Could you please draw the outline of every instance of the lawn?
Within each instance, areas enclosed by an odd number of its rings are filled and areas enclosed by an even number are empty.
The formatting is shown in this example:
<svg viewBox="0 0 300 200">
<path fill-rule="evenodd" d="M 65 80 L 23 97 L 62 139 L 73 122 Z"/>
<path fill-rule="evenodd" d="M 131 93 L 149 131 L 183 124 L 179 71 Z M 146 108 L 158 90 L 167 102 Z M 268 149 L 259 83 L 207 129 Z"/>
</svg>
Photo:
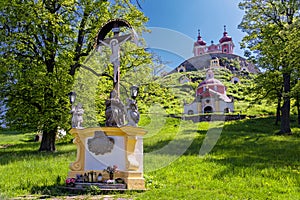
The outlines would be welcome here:
<svg viewBox="0 0 300 200">
<path fill-rule="evenodd" d="M 227 122 L 218 122 L 210 123 L 206 122 L 196 123 L 169 118 L 162 118 L 155 122 L 157 119 L 144 117 L 141 124 L 148 132 L 144 139 L 144 165 L 147 190 L 143 192 L 129 192 L 113 194 L 115 198 L 148 199 L 296 199 L 300 199 L 300 130 L 292 119 L 292 129 L 295 134 L 291 136 L 279 136 L 275 134 L 280 128 L 274 125 L 274 117 Z M 69 163 L 75 161 L 76 151 L 75 145 L 69 142 L 57 142 L 57 153 L 43 153 L 37 152 L 39 144 L 32 141 L 33 133 L 19 134 L 14 132 L 2 131 L 0 135 L 0 199 L 30 195 L 42 196 L 47 195 L 63 199 L 67 194 L 58 187 L 63 185 L 68 172 Z M 93 191 L 89 191 L 85 199 L 89 198 Z"/>
</svg>

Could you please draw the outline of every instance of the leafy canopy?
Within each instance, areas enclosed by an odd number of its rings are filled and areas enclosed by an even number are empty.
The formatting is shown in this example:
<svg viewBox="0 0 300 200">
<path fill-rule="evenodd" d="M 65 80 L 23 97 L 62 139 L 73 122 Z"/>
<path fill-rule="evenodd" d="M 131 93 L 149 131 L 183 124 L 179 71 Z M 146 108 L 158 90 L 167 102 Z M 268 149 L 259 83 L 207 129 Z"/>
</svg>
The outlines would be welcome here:
<svg viewBox="0 0 300 200">
<path fill-rule="evenodd" d="M 54 0 L 14 0 L 10 1 L 2 1 L 0 5 L 0 49 L 1 79 L 0 88 L 1 92 L 0 97 L 5 103 L 7 109 L 6 116 L 6 120 L 11 127 L 22 128 L 27 128 L 37 130 L 42 130 L 46 133 L 55 131 L 57 127 L 68 128 L 70 123 L 70 107 L 67 94 L 72 90 L 75 72 L 83 65 L 89 53 L 93 50 L 96 36 L 101 27 L 110 19 L 117 18 L 122 18 L 128 21 L 135 29 L 139 34 L 145 30 L 144 23 L 148 20 L 138 8 L 126 0 L 115 0 L 113 4 L 104 0 L 62 0 L 58 1 Z"/>
</svg>

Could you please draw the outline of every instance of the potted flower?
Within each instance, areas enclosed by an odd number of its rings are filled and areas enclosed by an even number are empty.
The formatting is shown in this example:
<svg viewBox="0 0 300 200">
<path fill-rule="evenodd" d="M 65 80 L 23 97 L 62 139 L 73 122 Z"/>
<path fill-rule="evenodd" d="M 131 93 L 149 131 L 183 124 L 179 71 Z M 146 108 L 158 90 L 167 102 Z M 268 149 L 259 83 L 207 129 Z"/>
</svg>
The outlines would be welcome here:
<svg viewBox="0 0 300 200">
<path fill-rule="evenodd" d="M 117 166 L 115 165 L 111 166 L 109 166 L 103 171 L 106 171 L 109 175 L 109 179 L 112 180 L 114 179 L 114 173 L 118 172 L 117 171 Z"/>
<path fill-rule="evenodd" d="M 74 178 L 67 178 L 66 181 L 66 185 L 69 186 L 73 186 L 71 187 L 75 186 L 76 179 Z"/>
</svg>

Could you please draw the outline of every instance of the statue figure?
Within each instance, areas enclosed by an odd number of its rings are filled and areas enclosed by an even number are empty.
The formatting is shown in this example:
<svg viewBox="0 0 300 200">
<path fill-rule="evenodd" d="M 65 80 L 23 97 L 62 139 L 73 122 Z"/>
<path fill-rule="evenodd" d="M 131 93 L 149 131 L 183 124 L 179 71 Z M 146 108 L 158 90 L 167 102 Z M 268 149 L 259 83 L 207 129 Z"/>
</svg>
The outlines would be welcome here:
<svg viewBox="0 0 300 200">
<path fill-rule="evenodd" d="M 72 117 L 72 128 L 74 128 L 83 129 L 82 125 L 83 121 L 83 117 L 84 111 L 83 107 L 81 103 L 78 103 L 77 106 L 72 106 L 72 111 L 71 109 Z"/>
<path fill-rule="evenodd" d="M 79 102 L 76 108 L 76 111 L 78 116 L 77 117 L 77 128 L 82 129 L 83 127 L 82 128 L 83 118 L 84 110 L 82 104 L 80 103 Z"/>
<path fill-rule="evenodd" d="M 119 53 L 120 44 L 119 44 L 117 39 L 113 39 L 112 41 L 111 39 L 110 46 L 112 51 L 112 55 L 110 56 L 110 60 L 114 67 L 114 83 L 117 83 L 119 81 L 118 78 L 120 62 L 120 51 Z"/>
<path fill-rule="evenodd" d="M 106 108 L 105 112 L 106 120 L 105 126 L 110 127 L 122 127 L 120 126 L 124 125 L 125 119 L 125 107 L 124 105 L 118 97 L 117 94 L 116 90 L 112 90 L 112 91 L 110 94 L 110 99 L 106 100 Z"/>
<path fill-rule="evenodd" d="M 110 57 L 110 61 L 113 65 L 114 70 L 113 81 L 113 85 L 116 90 L 118 96 L 119 94 L 120 68 L 120 48 L 121 44 L 125 43 L 127 40 L 131 38 L 131 36 L 129 36 L 125 38 L 118 37 L 120 38 L 116 38 L 106 41 L 107 40 L 101 41 L 99 42 L 103 45 L 111 48 L 112 53 Z M 106 42 L 110 41 L 109 42 L 109 43 Z"/>
<path fill-rule="evenodd" d="M 138 121 L 139 123 L 140 115 L 138 111 L 138 108 L 135 100 L 129 99 L 127 99 L 127 116 L 128 124 L 127 122 L 126 126 L 132 126 L 137 127 Z"/>
</svg>

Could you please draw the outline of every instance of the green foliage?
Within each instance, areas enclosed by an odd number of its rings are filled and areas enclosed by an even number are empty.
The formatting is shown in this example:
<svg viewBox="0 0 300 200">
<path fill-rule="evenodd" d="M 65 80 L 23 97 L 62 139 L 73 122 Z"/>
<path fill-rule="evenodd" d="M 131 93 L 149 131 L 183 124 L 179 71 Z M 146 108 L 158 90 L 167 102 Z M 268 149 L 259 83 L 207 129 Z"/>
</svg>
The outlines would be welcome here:
<svg viewBox="0 0 300 200">
<path fill-rule="evenodd" d="M 91 185 L 93 186 L 88 187 L 87 192 L 88 193 L 92 195 L 97 195 L 97 194 L 101 193 L 101 189 L 99 187 L 95 186 Z"/>
<path fill-rule="evenodd" d="M 180 79 L 183 77 L 190 79 L 202 77 L 203 72 L 187 72 L 185 73 L 175 73 L 165 76 L 159 76 L 155 77 L 155 79 L 152 83 L 145 86 L 143 88 L 144 93 L 140 97 L 142 104 L 142 111 L 147 109 L 154 104 L 158 104 L 165 109 L 166 114 L 172 114 L 181 115 L 183 111 L 183 102 L 193 102 L 195 95 L 195 90 L 197 87 L 198 83 L 194 83 L 190 82 L 186 83 L 180 83 Z"/>
<path fill-rule="evenodd" d="M 139 87 L 139 94 L 137 98 L 140 113 L 149 113 L 153 106 L 159 105 L 164 108 L 167 114 L 181 114 L 183 107 L 183 101 L 186 96 L 186 93 L 181 93 L 182 88 L 174 85 L 170 82 L 168 77 L 163 77 L 157 76 L 157 71 L 161 70 L 162 67 L 151 61 L 151 55 L 143 50 L 142 47 L 138 47 L 130 43 L 125 43 L 121 45 L 120 96 L 121 100 L 125 103 L 127 98 L 130 98 L 130 88 L 133 84 Z M 103 47 L 101 53 L 93 52 L 85 64 L 90 70 L 88 73 L 86 68 L 81 70 L 78 75 L 75 84 L 75 90 L 82 94 L 78 101 L 81 102 L 88 107 L 91 105 L 96 108 L 96 113 L 91 114 L 96 117 L 97 123 L 103 124 L 105 119 L 105 100 L 109 98 L 109 94 L 113 87 L 112 86 L 113 68 L 109 61 L 110 49 Z M 192 84 L 188 84 L 182 89 L 187 90 L 192 97 L 194 92 L 190 90 Z M 88 111 L 85 116 L 88 117 L 90 111 Z M 102 77 L 97 77 L 97 75 L 102 75 Z M 86 126 L 90 126 L 89 121 Z M 93 110 L 88 108 L 87 110 Z M 95 73 L 90 73 L 92 71 Z"/>
<path fill-rule="evenodd" d="M 161 106 L 165 111 L 166 113 L 171 114 L 176 114 L 181 113 L 181 108 L 182 104 L 179 103 L 174 94 L 172 90 L 162 85 L 157 82 L 153 82 L 141 87 L 141 91 L 142 91 L 138 98 L 137 97 L 138 102 L 141 102 L 139 108 L 143 114 L 149 112 L 150 107 L 157 105 Z"/>
<path fill-rule="evenodd" d="M 240 71 L 241 68 L 239 59 L 238 58 L 229 60 L 228 58 L 224 57 L 220 59 L 220 61 L 222 64 L 222 66 L 226 66 L 227 68 L 231 68 L 235 71 Z"/>
<path fill-rule="evenodd" d="M 97 118 L 97 122 L 101 124 L 105 124 L 105 101 L 110 98 L 109 97 L 111 91 L 113 87 L 112 80 L 105 77 L 103 77 L 99 80 L 98 84 L 97 91 L 96 105 L 96 107 L 97 115 L 96 113 Z"/>
</svg>

